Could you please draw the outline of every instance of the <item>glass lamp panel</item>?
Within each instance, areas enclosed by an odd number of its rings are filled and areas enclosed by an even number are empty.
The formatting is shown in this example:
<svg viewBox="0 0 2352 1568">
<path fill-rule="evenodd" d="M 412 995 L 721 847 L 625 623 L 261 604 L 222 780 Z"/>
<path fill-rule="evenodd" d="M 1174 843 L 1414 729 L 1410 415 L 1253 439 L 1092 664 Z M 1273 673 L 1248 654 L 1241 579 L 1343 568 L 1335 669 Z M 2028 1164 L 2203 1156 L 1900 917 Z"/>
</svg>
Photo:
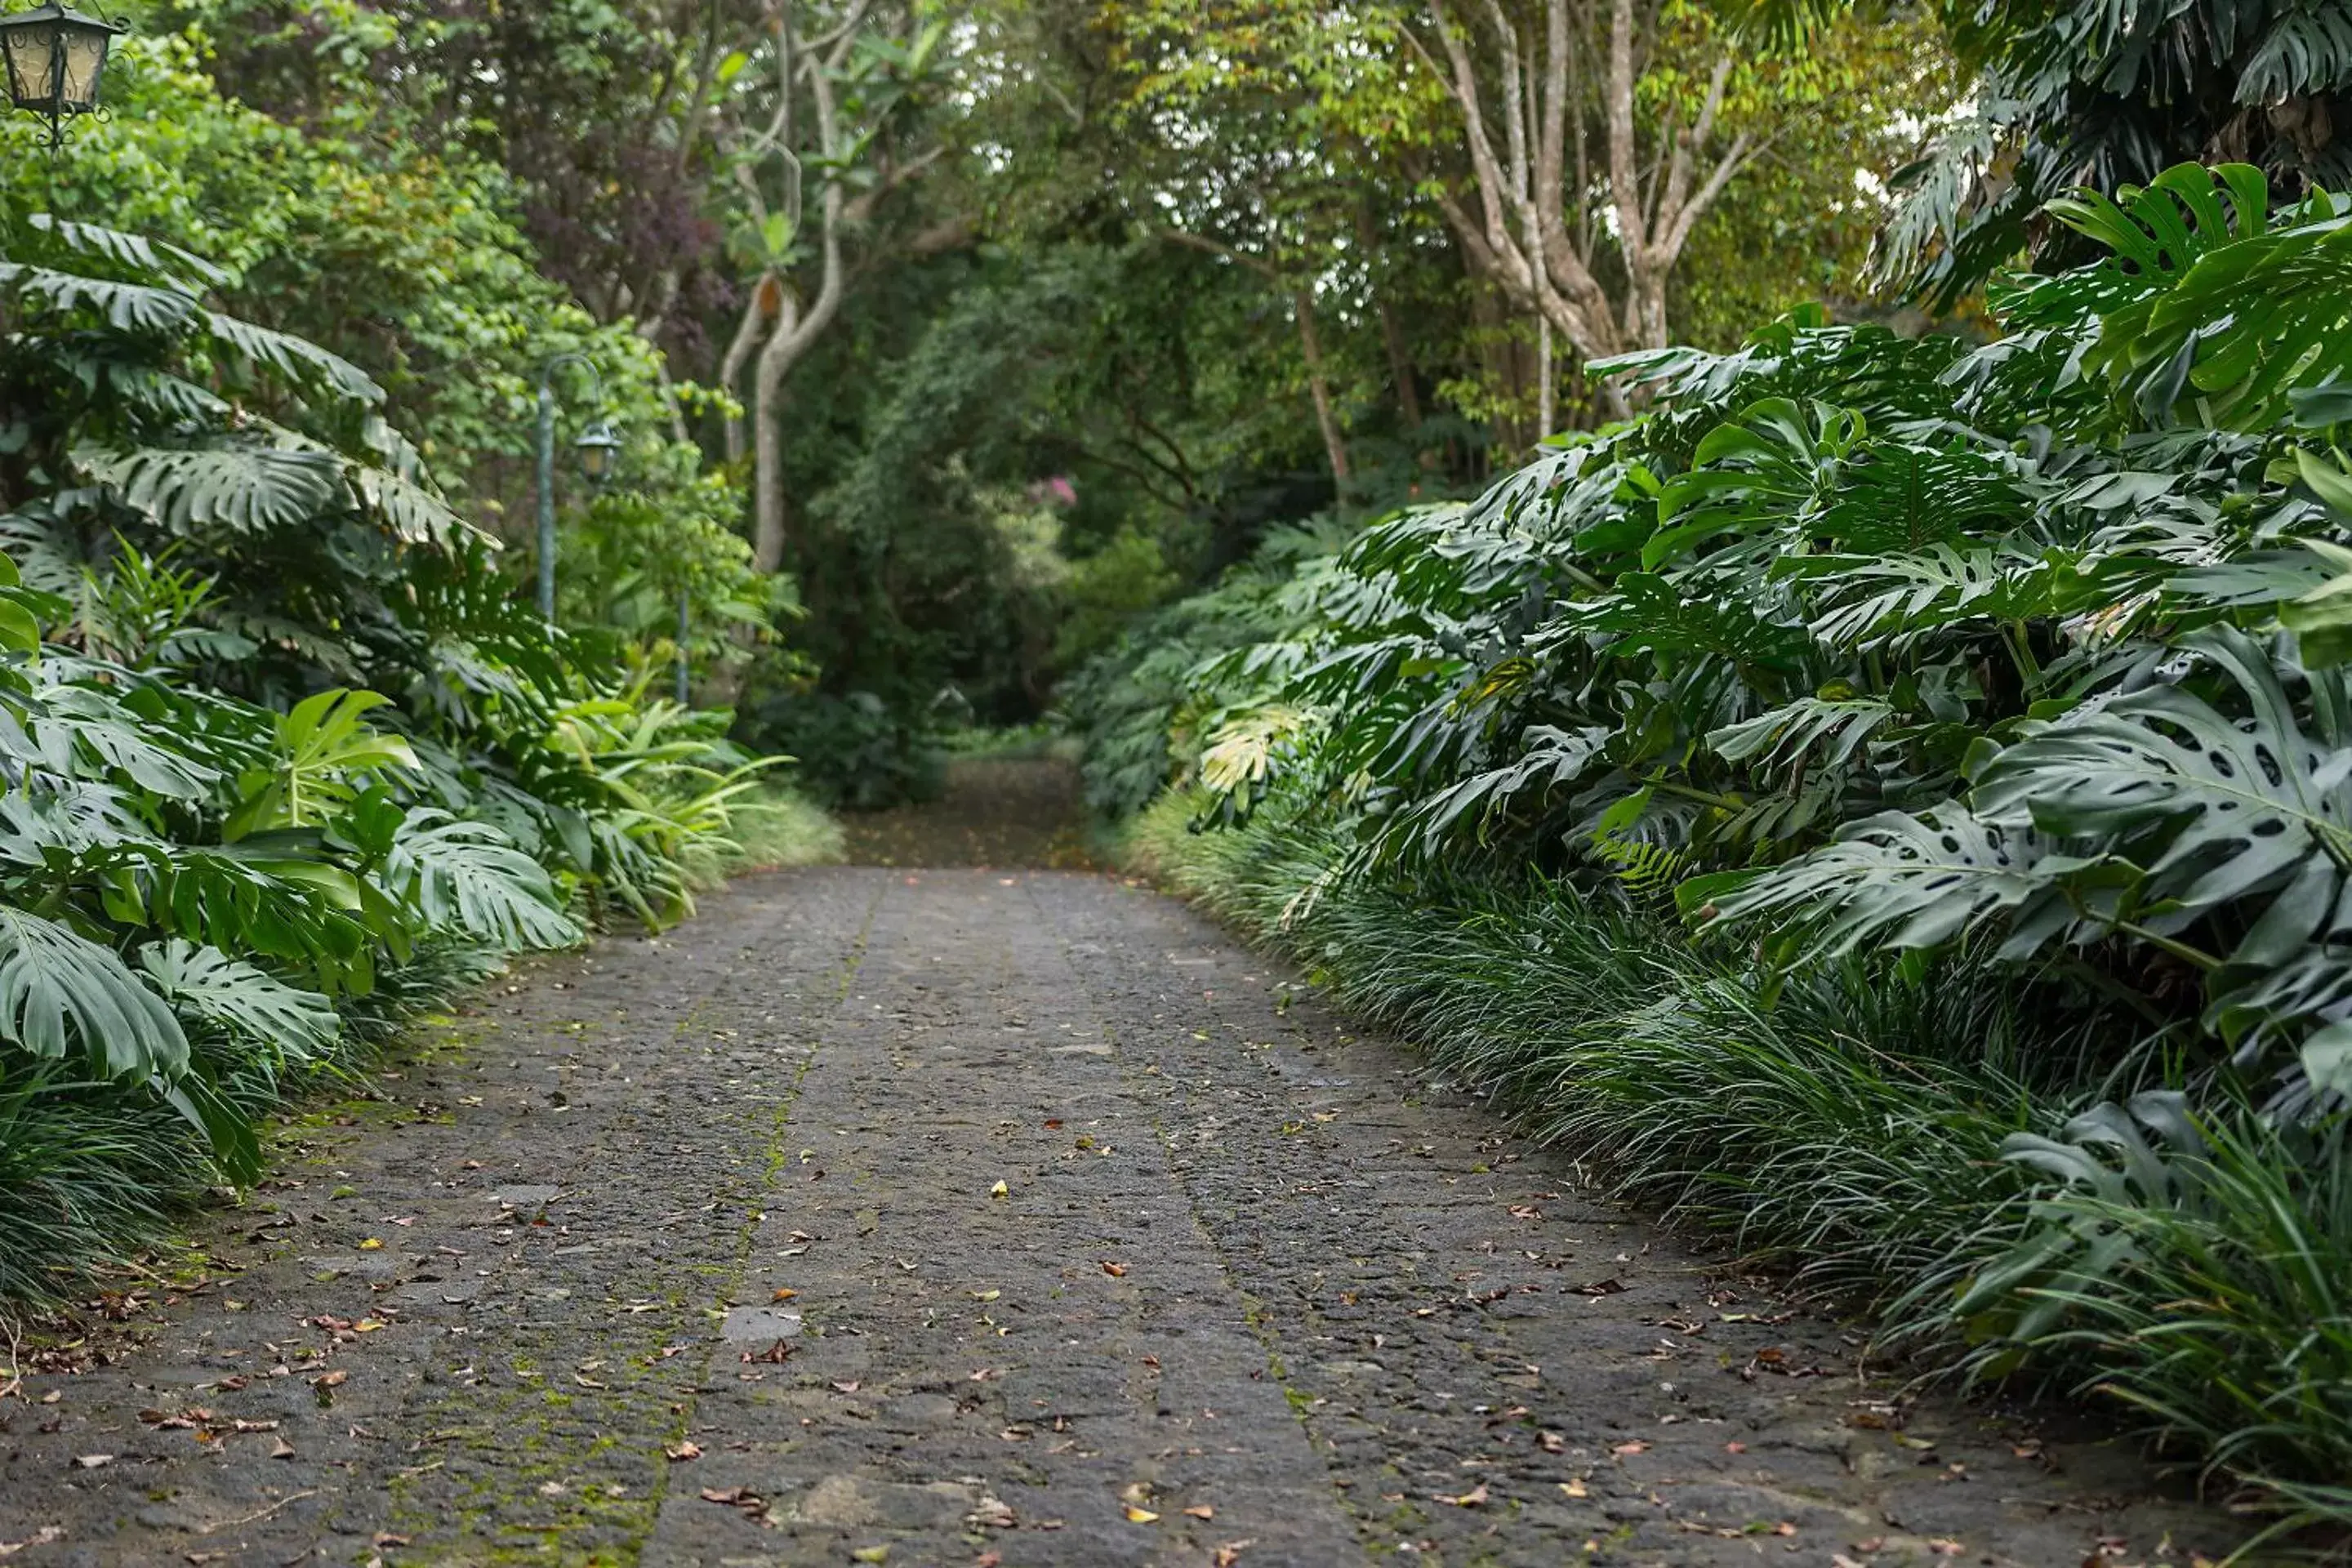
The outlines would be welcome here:
<svg viewBox="0 0 2352 1568">
<path fill-rule="evenodd" d="M 53 63 L 58 30 L 55 23 L 39 23 L 7 28 L 0 37 L 4 37 L 10 98 L 18 108 L 46 110 L 53 106 L 54 81 Z"/>
<path fill-rule="evenodd" d="M 100 79 L 111 39 L 110 32 L 100 26 L 79 26 L 63 29 L 64 76 L 60 107 L 70 112 L 89 112 L 97 107 Z"/>
</svg>

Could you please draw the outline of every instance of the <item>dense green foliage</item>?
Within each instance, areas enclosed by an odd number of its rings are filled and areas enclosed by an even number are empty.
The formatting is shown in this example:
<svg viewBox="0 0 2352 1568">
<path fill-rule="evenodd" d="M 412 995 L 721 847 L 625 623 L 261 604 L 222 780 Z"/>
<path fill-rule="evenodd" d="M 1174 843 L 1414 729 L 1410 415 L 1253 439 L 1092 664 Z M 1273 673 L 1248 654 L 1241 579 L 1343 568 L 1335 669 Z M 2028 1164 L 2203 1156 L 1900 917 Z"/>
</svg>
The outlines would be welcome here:
<svg viewBox="0 0 2352 1568">
<path fill-rule="evenodd" d="M 2342 452 L 2352 201 L 2319 191 L 2274 214 L 2257 170 L 2186 165 L 2114 200 L 2083 192 L 2052 207 L 2110 258 L 1996 290 L 2004 335 L 1980 347 L 1792 316 L 1727 355 L 1666 350 L 1628 363 L 1655 392 L 1645 417 L 1564 440 L 1475 502 L 1406 510 L 1258 595 L 1289 626 L 1193 668 L 1178 699 L 1180 769 L 1210 822 L 1258 819 L 1248 849 L 1191 858 L 1239 909 L 1652 1192 L 1751 1227 L 1751 1238 L 1817 1259 L 1990 1375 L 2026 1363 L 2084 1371 L 2222 1467 L 2338 1518 L 2347 1448 L 2345 1152 L 2347 1054 L 2345 777 L 2352 754 L 2342 603 L 2352 503 Z M 1455 915 L 1459 952 L 1433 940 L 1419 902 Z M 1116 802 L 1125 757 L 1103 750 L 1097 793 Z M 2048 999 L 2026 1011 L 2000 995 L 2012 972 Z M 2219 1303 L 2200 1321 L 2162 1308 L 2183 1293 Z"/>
<path fill-rule="evenodd" d="M 567 944 L 611 910 L 658 925 L 690 908 L 690 884 L 740 851 L 730 826 L 759 768 L 723 742 L 724 720 L 652 700 L 614 658 L 619 644 L 563 637 L 527 613 L 383 412 L 383 394 L 352 363 L 303 340 L 223 312 L 208 297 L 229 275 L 169 244 L 35 215 L 0 261 L 0 500 L 1 746 L 7 760 L 0 907 L 0 1295 L 41 1298 L 70 1284 L 74 1269 L 152 1232 L 175 1200 L 260 1167 L 259 1119 L 287 1092 L 382 1039 L 390 1025 L 519 951 Z"/>
</svg>

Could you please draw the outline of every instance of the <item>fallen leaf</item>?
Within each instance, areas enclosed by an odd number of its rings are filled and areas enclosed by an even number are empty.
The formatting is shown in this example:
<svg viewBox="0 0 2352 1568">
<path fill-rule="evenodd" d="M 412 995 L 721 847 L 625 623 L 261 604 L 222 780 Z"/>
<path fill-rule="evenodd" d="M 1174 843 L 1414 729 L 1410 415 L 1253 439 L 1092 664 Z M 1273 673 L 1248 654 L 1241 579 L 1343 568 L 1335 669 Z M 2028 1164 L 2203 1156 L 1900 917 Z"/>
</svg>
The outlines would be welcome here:
<svg viewBox="0 0 2352 1568">
<path fill-rule="evenodd" d="M 994 1301 L 1001 1297 L 1002 1291 L 996 1288 L 984 1290 L 966 1292 L 971 1299 L 983 1302 Z"/>
<path fill-rule="evenodd" d="M 1612 1447 L 1612 1453 L 1620 1456 L 1638 1455 L 1647 1451 L 1650 1446 L 1644 1441 L 1634 1440 Z"/>
<path fill-rule="evenodd" d="M 1160 1516 L 1156 1512 L 1129 1504 L 1124 1508 L 1124 1516 L 1130 1523 L 1146 1524 L 1157 1521 Z"/>
<path fill-rule="evenodd" d="M 796 1289 L 786 1288 L 778 1288 L 772 1293 L 772 1301 L 782 1302 L 796 1299 L 799 1293 Z"/>
<path fill-rule="evenodd" d="M 32 1536 L 15 1542 L 0 1542 L 0 1558 L 5 1558 L 33 1546 L 47 1544 L 63 1538 L 66 1532 L 64 1527 L 57 1525 L 40 1527 Z"/>
<path fill-rule="evenodd" d="M 1059 1118 L 1050 1118 L 1044 1121 L 1044 1127 L 1048 1130 L 1060 1130 L 1064 1125 L 1064 1121 Z"/>
<path fill-rule="evenodd" d="M 1548 1430 L 1539 1431 L 1538 1437 L 1538 1446 L 1547 1452 L 1557 1453 L 1564 1451 L 1565 1447 L 1564 1440 L 1559 1433 Z"/>
<path fill-rule="evenodd" d="M 365 1333 L 380 1331 L 386 1326 L 383 1321 L 371 1318 L 361 1320 L 352 1325 L 353 1332 Z"/>
<path fill-rule="evenodd" d="M 1217 1548 L 1213 1558 L 1213 1568 L 1234 1568 L 1239 1562 L 1242 1551 L 1255 1543 L 1253 1540 L 1246 1539 L 1240 1541 L 1225 1543 Z"/>
<path fill-rule="evenodd" d="M 1204 1521 L 1213 1520 L 1214 1516 L 1213 1507 L 1207 1505 L 1197 1505 L 1186 1508 L 1182 1511 L 1188 1516 L 1197 1518 Z"/>
<path fill-rule="evenodd" d="M 347 1381 L 349 1374 L 347 1371 L 342 1369 L 337 1369 L 325 1373 L 311 1380 L 313 1388 L 329 1389 L 340 1386 Z"/>
<path fill-rule="evenodd" d="M 990 1188 L 990 1196 L 993 1199 L 1007 1199 L 1011 1194 L 1006 1181 L 999 1180 Z"/>
<path fill-rule="evenodd" d="M 835 1391 L 845 1394 L 857 1393 L 862 1385 L 860 1380 L 836 1381 L 831 1384 Z"/>
<path fill-rule="evenodd" d="M 73 1462 L 75 1467 L 85 1470 L 95 1469 L 111 1464 L 114 1460 L 115 1456 L 109 1454 L 90 1454 L 76 1457 Z"/>
<path fill-rule="evenodd" d="M 854 1550 L 851 1553 L 852 1561 L 862 1563 L 879 1564 L 887 1562 L 889 1552 L 888 1544 L 885 1543 Z"/>
<path fill-rule="evenodd" d="M 977 1382 L 985 1382 L 999 1379 L 1003 1374 L 1002 1370 L 991 1368 L 981 1368 L 970 1374 L 969 1381 Z"/>
<path fill-rule="evenodd" d="M 1874 1536 L 1850 1543 L 1855 1552 L 1866 1554 L 1876 1552 L 1885 1547 L 1885 1538 L 1881 1536 Z"/>
<path fill-rule="evenodd" d="M 665 1458 L 672 1462 L 683 1462 L 699 1458 L 703 1451 L 698 1446 L 690 1440 L 681 1440 L 678 1444 L 664 1447 Z"/>
<path fill-rule="evenodd" d="M 1441 1494 L 1436 1496 L 1435 1500 L 1458 1507 L 1470 1508 L 1484 1506 L 1489 1500 L 1488 1487 L 1483 1482 L 1467 1492 L 1452 1496 Z"/>
<path fill-rule="evenodd" d="M 296 1449 L 281 1436 L 274 1440 L 270 1457 L 274 1458 L 291 1458 L 296 1457 Z"/>
<path fill-rule="evenodd" d="M 382 1249 L 384 1245 L 383 1241 L 380 1238 L 371 1237 L 361 1241 L 358 1245 L 360 1250 L 375 1250 Z"/>
<path fill-rule="evenodd" d="M 1127 1268 L 1124 1264 L 1109 1260 L 1103 1260 L 1100 1264 L 1101 1270 L 1106 1275 L 1116 1278 L 1124 1277 L 1127 1272 Z"/>
<path fill-rule="evenodd" d="M 991 1494 L 984 1493 L 973 1511 L 968 1518 L 968 1522 L 997 1529 L 1011 1529 L 1015 1527 L 1017 1521 L 1013 1509 Z M 1054 1528 L 1052 1524 L 1044 1524 L 1039 1528 Z"/>
<path fill-rule="evenodd" d="M 1559 1483 L 1560 1490 L 1569 1497 L 1576 1499 L 1583 1499 L 1589 1495 L 1586 1483 L 1580 1478 Z"/>
<path fill-rule="evenodd" d="M 1624 1292 L 1628 1288 L 1614 1278 L 1611 1278 L 1571 1288 L 1572 1293 L 1591 1297 L 1602 1297 Z"/>
</svg>

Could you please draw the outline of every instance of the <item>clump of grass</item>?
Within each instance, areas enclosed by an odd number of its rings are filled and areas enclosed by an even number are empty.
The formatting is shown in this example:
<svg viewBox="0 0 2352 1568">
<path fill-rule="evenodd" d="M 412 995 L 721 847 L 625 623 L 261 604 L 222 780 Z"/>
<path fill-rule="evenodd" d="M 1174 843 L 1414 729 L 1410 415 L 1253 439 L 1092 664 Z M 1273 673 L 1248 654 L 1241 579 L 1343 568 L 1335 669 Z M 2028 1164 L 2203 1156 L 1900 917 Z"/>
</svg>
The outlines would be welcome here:
<svg viewBox="0 0 2352 1568">
<path fill-rule="evenodd" d="M 764 779 L 757 787 L 729 801 L 726 837 L 699 838 L 688 845 L 680 866 L 690 885 L 701 889 L 718 885 L 730 877 L 752 871 L 840 862 L 845 856 L 844 832 L 837 819 L 787 783 Z"/>
<path fill-rule="evenodd" d="M 1123 840 L 1128 861 L 1298 962 L 1344 1005 L 1413 1040 L 1444 1073 L 1486 1094 L 1617 1192 L 1793 1269 L 1800 1279 L 1878 1317 L 1891 1343 L 1932 1367 L 2041 1379 L 2116 1399 L 2158 1442 L 2198 1454 L 2273 1515 L 2275 1529 L 2352 1526 L 2352 1173 L 2343 1127 L 2286 1134 L 2224 1096 L 2215 1100 L 2197 1153 L 2176 1158 L 2162 1190 L 2081 1186 L 2012 1156 L 2020 1140 L 2064 1141 L 2075 1118 L 2106 1098 L 2128 1033 L 2090 998 L 1956 959 L 1928 968 L 1829 966 L 1786 977 L 1755 972 L 1741 951 L 1693 944 L 1678 926 L 1622 900 L 1477 867 L 1410 879 L 1339 876 L 1345 831 L 1271 802 L 1241 827 L 1194 833 L 1192 800 L 1173 791 L 1134 819 Z M 2053 1251 L 2052 1237 L 2069 1226 L 2112 1241 Z M 2095 1273 L 2056 1267 L 2075 1255 L 2105 1260 Z M 2047 1304 L 2030 1317 L 2002 1294 Z"/>
</svg>

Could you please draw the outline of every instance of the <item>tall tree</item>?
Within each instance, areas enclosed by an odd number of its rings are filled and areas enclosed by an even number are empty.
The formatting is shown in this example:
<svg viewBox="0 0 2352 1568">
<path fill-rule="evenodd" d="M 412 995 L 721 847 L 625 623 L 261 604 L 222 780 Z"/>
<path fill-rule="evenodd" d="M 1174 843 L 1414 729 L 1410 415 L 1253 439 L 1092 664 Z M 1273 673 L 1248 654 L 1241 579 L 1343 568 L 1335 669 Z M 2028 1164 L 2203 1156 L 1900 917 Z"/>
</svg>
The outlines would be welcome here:
<svg viewBox="0 0 2352 1568">
<path fill-rule="evenodd" d="M 854 264 L 846 245 L 850 231 L 868 227 L 883 197 L 940 161 L 949 145 L 922 116 L 923 89 L 945 69 L 948 26 L 921 4 L 879 5 L 865 0 L 803 16 L 798 0 L 772 0 L 757 41 L 721 64 L 729 174 L 740 198 L 740 248 L 751 255 L 753 275 L 717 378 L 721 388 L 735 392 L 748 364 L 751 376 L 750 445 L 753 461 L 755 563 L 764 572 L 779 570 L 786 552 L 788 507 L 783 489 L 782 422 L 786 379 L 839 313 Z M 803 186 L 813 167 L 817 186 L 813 237 L 804 220 Z M 920 251 L 956 237 L 951 227 L 910 237 L 907 247 Z M 729 456 L 740 457 L 745 442 L 740 417 L 729 419 Z"/>
</svg>

